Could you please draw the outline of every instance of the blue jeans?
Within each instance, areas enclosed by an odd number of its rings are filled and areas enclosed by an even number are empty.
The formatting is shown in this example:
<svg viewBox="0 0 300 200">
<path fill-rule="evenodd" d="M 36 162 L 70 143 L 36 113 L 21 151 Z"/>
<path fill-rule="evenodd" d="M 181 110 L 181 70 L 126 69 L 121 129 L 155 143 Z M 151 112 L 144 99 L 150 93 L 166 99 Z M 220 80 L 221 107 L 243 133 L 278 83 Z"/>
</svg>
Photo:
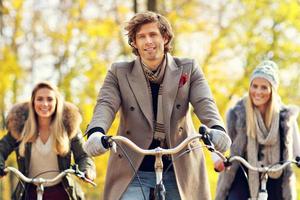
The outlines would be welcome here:
<svg viewBox="0 0 300 200">
<path fill-rule="evenodd" d="M 163 181 L 166 191 L 166 200 L 180 200 L 180 195 L 178 190 L 175 176 L 174 172 L 168 172 L 165 174 L 163 174 Z M 153 172 L 139 171 L 138 174 L 140 178 L 143 188 L 142 186 L 145 196 L 146 200 L 149 200 L 151 195 L 151 190 L 152 192 L 154 187 L 155 189 L 156 181 L 156 177 L 155 172 Z M 140 185 L 136 176 L 129 185 L 127 189 L 123 194 L 121 198 L 121 200 L 144 200 Z"/>
</svg>

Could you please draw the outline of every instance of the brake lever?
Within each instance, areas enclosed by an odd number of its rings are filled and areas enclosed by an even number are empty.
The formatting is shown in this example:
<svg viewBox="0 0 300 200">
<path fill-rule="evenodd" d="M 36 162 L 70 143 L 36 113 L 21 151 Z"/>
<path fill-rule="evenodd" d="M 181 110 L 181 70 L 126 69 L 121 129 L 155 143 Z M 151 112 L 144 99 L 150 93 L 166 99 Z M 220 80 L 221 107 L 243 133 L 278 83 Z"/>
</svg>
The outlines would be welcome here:
<svg viewBox="0 0 300 200">
<path fill-rule="evenodd" d="M 80 170 L 77 164 L 74 164 L 71 168 L 75 171 L 75 175 L 79 178 L 85 181 L 86 182 L 87 182 L 91 184 L 95 187 L 98 185 L 90 179 L 86 177 L 85 173 L 81 171 Z"/>
<path fill-rule="evenodd" d="M 84 173 L 82 171 L 81 174 L 77 175 L 78 177 L 86 182 L 90 183 L 91 184 L 95 187 L 98 185 L 90 179 L 86 177 Z"/>
<path fill-rule="evenodd" d="M 230 157 L 226 157 L 226 159 L 227 160 L 223 161 L 225 168 L 230 167 L 232 164 L 232 162 L 230 162 Z"/>
<path fill-rule="evenodd" d="M 115 153 L 117 152 L 117 147 L 116 143 L 112 138 L 112 136 L 107 136 L 106 142 L 107 142 L 109 148 Z"/>
<path fill-rule="evenodd" d="M 205 145 L 207 145 L 208 150 L 212 152 L 216 151 L 215 150 L 214 146 L 210 139 L 208 132 L 208 128 L 206 126 L 202 125 L 201 125 L 199 129 L 199 132 L 202 137 L 201 138 Z"/>
<path fill-rule="evenodd" d="M 117 146 L 115 142 L 112 142 L 112 144 L 111 148 L 114 153 L 118 152 L 117 151 Z"/>
</svg>

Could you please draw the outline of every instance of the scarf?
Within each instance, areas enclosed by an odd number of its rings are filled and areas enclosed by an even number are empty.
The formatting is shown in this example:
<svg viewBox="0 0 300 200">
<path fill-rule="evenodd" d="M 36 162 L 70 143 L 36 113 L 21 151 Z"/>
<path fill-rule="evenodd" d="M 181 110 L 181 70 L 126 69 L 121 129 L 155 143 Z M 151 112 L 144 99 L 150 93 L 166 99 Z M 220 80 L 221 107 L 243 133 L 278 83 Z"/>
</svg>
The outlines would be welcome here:
<svg viewBox="0 0 300 200">
<path fill-rule="evenodd" d="M 150 94 L 152 97 L 152 93 L 149 81 L 160 85 L 159 88 L 157 103 L 157 113 L 156 120 L 153 120 L 154 134 L 154 139 L 159 140 L 160 142 L 160 146 L 162 147 L 166 147 L 166 136 L 164 124 L 163 113 L 162 97 L 163 91 L 163 80 L 167 63 L 167 62 L 166 55 L 163 60 L 155 72 L 151 71 L 141 60 L 142 67 L 144 72 L 144 74 L 147 80 L 148 90 Z M 155 119 L 155 117 L 152 118 Z"/>
<path fill-rule="evenodd" d="M 248 141 L 247 146 L 247 155 L 248 161 L 251 165 L 259 167 L 272 165 L 280 161 L 280 147 L 279 124 L 279 114 L 273 114 L 272 119 L 271 126 L 269 132 L 266 127 L 260 112 L 256 107 L 254 111 L 255 115 L 254 118 L 255 120 L 256 138 L 252 138 L 251 136 L 247 136 Z M 249 186 L 251 198 L 257 198 L 260 185 L 259 173 L 255 171 L 250 170 L 248 171 L 249 177 Z M 259 146 L 262 147 L 262 159 L 258 162 L 258 154 Z M 267 174 L 273 178 L 278 178 L 282 172 L 274 174 L 270 173 Z"/>
</svg>

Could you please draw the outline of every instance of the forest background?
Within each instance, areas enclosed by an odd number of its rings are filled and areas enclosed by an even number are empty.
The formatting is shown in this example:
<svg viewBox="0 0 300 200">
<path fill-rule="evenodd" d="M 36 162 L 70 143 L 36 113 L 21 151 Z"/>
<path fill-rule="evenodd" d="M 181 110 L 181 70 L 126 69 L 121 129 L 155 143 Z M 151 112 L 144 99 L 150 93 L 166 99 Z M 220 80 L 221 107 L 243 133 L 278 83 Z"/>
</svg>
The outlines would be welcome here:
<svg viewBox="0 0 300 200">
<path fill-rule="evenodd" d="M 5 117 L 8 111 L 14 103 L 28 100 L 34 84 L 42 80 L 47 80 L 56 84 L 64 95 L 65 100 L 73 102 L 80 108 L 83 116 L 82 131 L 84 131 L 91 118 L 97 95 L 109 67 L 114 61 L 130 60 L 134 57 L 128 44 L 124 29 L 125 24 L 136 12 L 148 10 L 156 11 L 167 17 L 171 23 L 175 34 L 172 54 L 179 57 L 186 57 L 195 58 L 203 70 L 210 85 L 220 111 L 225 120 L 227 109 L 246 93 L 249 83 L 249 76 L 254 67 L 263 59 L 273 59 L 279 66 L 281 84 L 279 90 L 283 102 L 300 106 L 300 62 L 300 0 L 141 0 L 75 0 L 0 0 L 0 72 L 1 76 L 0 91 L 0 134 L 1 138 L 6 132 L 5 125 Z M 108 156 L 108 153 L 95 159 L 97 167 L 97 187 L 93 188 L 81 183 L 89 199 L 99 199 L 102 194 Z M 8 200 L 16 181 L 15 176 L 9 175 L 0 180 L 0 200 Z M 211 158 L 207 155 L 207 159 L 212 195 L 214 196 L 218 173 L 213 171 Z M 6 166 L 16 166 L 14 154 L 6 162 Z M 118 118 L 112 125 L 109 134 L 115 134 L 118 123 Z M 298 177 L 297 188 L 300 195 L 300 170 L 295 168 Z M 193 115 L 196 127 L 199 126 L 199 121 Z"/>
</svg>

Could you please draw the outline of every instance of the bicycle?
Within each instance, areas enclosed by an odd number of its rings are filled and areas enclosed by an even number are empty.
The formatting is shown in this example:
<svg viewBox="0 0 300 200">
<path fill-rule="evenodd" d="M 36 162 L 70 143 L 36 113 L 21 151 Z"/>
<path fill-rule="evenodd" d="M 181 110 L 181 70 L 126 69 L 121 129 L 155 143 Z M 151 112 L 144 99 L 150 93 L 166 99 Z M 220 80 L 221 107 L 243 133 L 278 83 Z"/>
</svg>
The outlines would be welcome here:
<svg viewBox="0 0 300 200">
<path fill-rule="evenodd" d="M 250 170 L 260 172 L 258 173 L 262 173 L 260 177 L 260 187 L 258 195 L 257 200 L 267 200 L 268 198 L 267 184 L 268 178 L 268 174 L 271 173 L 275 173 L 282 170 L 291 164 L 295 164 L 299 169 L 300 167 L 300 157 L 296 157 L 296 159 L 294 160 L 290 160 L 282 162 L 279 162 L 275 164 L 269 166 L 259 167 L 255 167 L 253 166 L 247 161 L 242 157 L 238 156 L 232 156 L 234 157 L 227 158 L 225 162 L 224 163 L 227 167 L 231 165 L 233 163 L 231 162 L 237 161 L 241 163 L 247 168 Z"/>
<path fill-rule="evenodd" d="M 210 130 L 203 126 L 200 129 L 200 130 L 200 134 L 194 134 L 189 136 L 184 140 L 177 146 L 173 148 L 166 149 L 159 147 L 152 149 L 148 150 L 142 149 L 126 137 L 120 136 L 106 136 L 105 140 L 110 148 L 115 152 L 118 146 L 129 161 L 134 172 L 138 180 L 141 187 L 141 191 L 144 199 L 146 199 L 144 192 L 142 188 L 142 184 L 140 180 L 136 170 L 131 163 L 129 157 L 119 144 L 118 142 L 121 142 L 129 147 L 134 150 L 134 151 L 143 155 L 150 155 L 155 156 L 155 161 L 154 166 L 156 177 L 156 185 L 154 189 L 154 200 L 166 200 L 166 192 L 165 187 L 163 181 L 163 168 L 162 155 L 170 155 L 178 153 L 184 149 L 188 144 L 194 140 L 198 139 L 202 139 L 205 143 L 204 147 L 210 148 L 214 148 L 212 144 L 209 140 L 209 131 L 204 131 L 206 132 L 201 131 L 202 130 Z M 199 147 L 190 148 L 181 153 L 173 160 L 171 164 L 176 161 L 179 157 L 193 150 L 198 148 L 202 148 L 204 146 L 197 146 Z M 215 150 L 214 151 L 221 155 L 223 154 Z M 170 166 L 168 166 L 166 171 L 168 170 Z"/>
<path fill-rule="evenodd" d="M 234 161 L 237 161 L 241 163 L 249 170 L 256 171 L 260 173 L 261 173 L 260 180 L 260 187 L 258 195 L 257 200 L 267 200 L 268 198 L 267 184 L 268 178 L 268 174 L 278 172 L 282 170 L 291 164 L 293 164 L 300 168 L 300 157 L 298 156 L 293 160 L 288 160 L 283 162 L 281 161 L 277 163 L 273 164 L 269 166 L 257 167 L 253 166 L 246 160 L 242 157 L 238 156 L 226 157 L 215 150 L 213 146 L 209 140 L 209 138 L 207 138 L 205 142 L 205 143 L 209 145 L 211 147 L 208 150 L 217 154 L 223 161 L 225 167 L 230 167 Z M 205 128 L 204 128 L 203 132 L 206 132 Z M 246 174 L 245 170 L 243 174 Z M 244 170 L 243 167 L 242 170 Z"/>
<path fill-rule="evenodd" d="M 79 170 L 78 165 L 74 165 L 69 169 L 67 169 L 61 172 L 55 177 L 51 179 L 37 178 L 31 178 L 27 177 L 21 172 L 17 169 L 13 167 L 6 167 L 4 170 L 5 173 L 11 172 L 15 174 L 19 179 L 27 183 L 33 184 L 37 186 L 36 188 L 37 192 L 37 200 L 43 200 L 44 188 L 44 184 L 48 183 L 52 183 L 57 181 L 64 177 L 68 174 L 73 174 L 75 175 L 82 180 L 94 186 L 95 188 L 96 184 L 93 181 L 87 178 L 84 173 Z"/>
</svg>

